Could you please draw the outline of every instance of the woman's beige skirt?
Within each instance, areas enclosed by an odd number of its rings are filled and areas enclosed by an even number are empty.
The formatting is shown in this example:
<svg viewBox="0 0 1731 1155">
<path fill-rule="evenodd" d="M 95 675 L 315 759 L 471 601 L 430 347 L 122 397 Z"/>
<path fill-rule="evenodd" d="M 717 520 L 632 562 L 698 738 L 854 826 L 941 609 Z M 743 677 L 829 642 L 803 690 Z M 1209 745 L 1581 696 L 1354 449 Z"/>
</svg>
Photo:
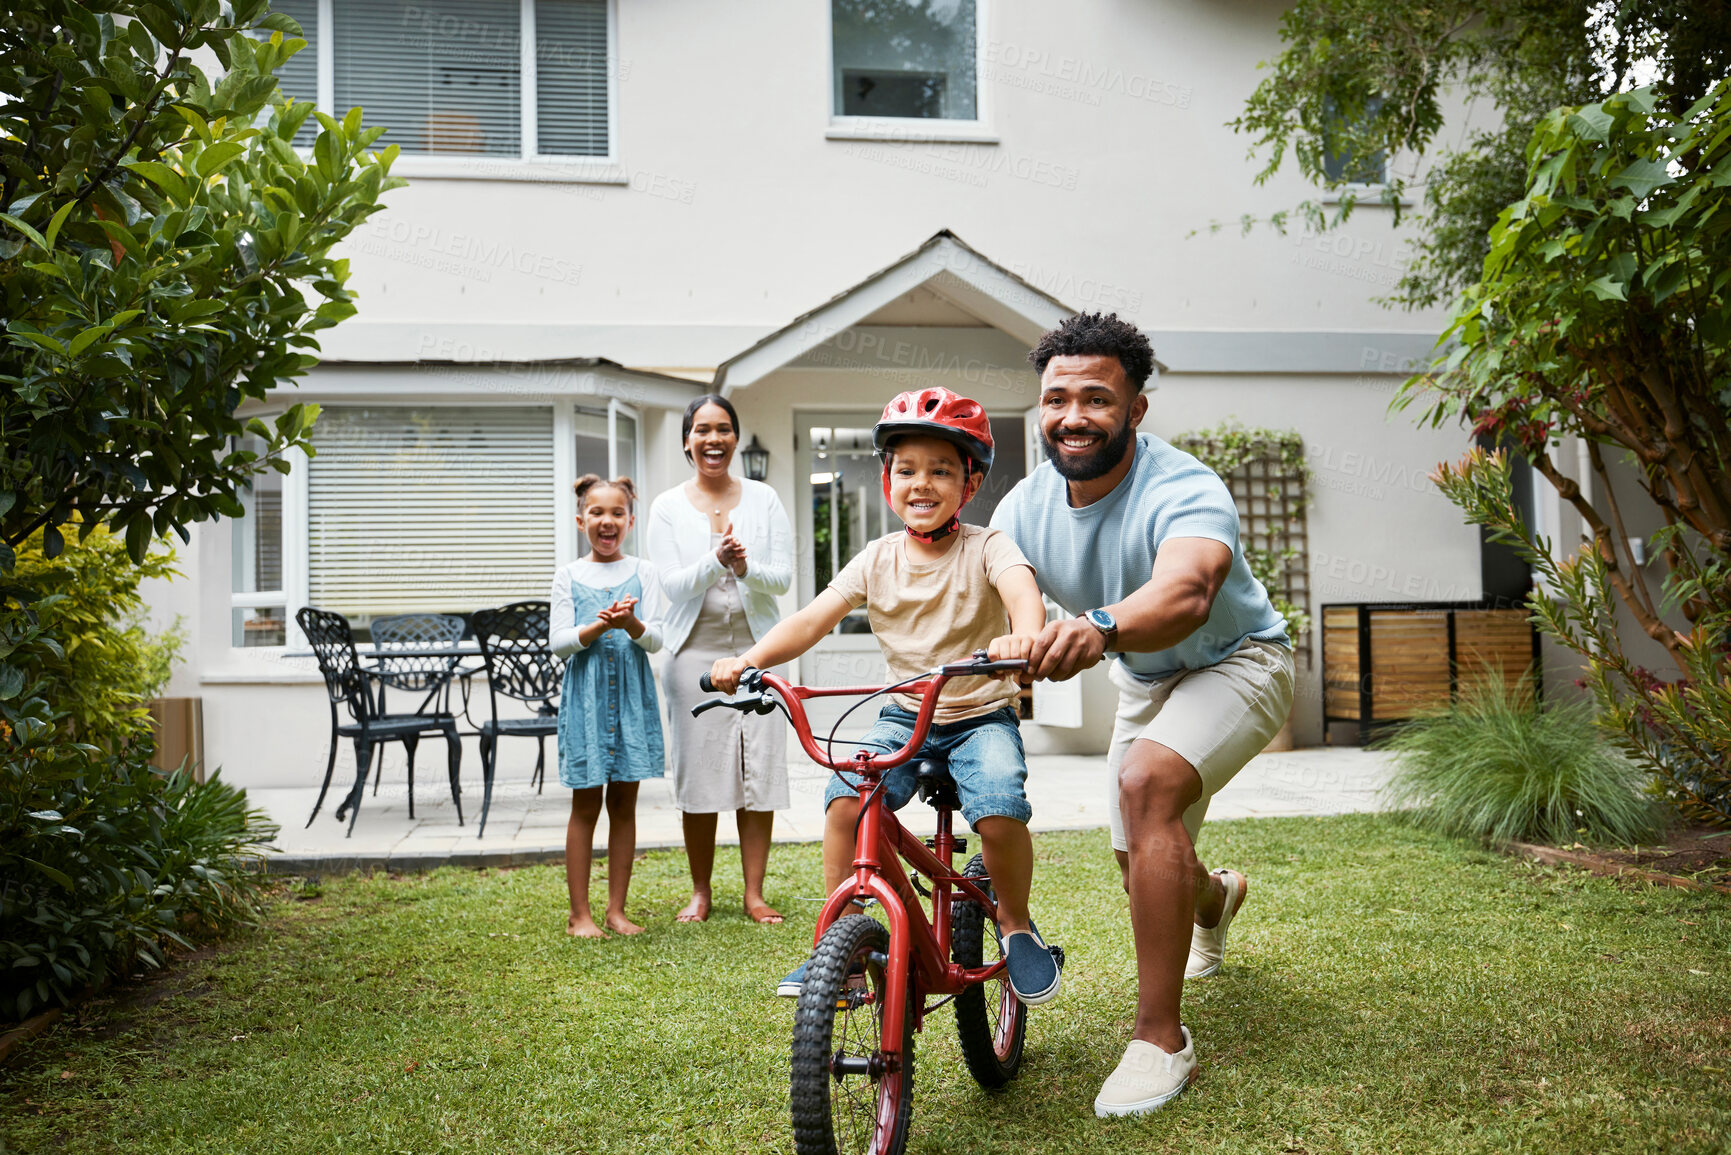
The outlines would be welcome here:
<svg viewBox="0 0 1731 1155">
<path fill-rule="evenodd" d="M 711 695 L 699 690 L 698 676 L 709 671 L 715 659 L 742 655 L 753 643 L 734 577 L 729 573 L 706 591 L 700 612 L 684 645 L 670 660 L 663 674 L 670 712 L 671 753 L 674 767 L 676 806 L 685 813 L 717 813 L 742 809 L 754 811 L 784 810 L 789 807 L 785 720 L 779 712 L 765 716 L 718 708 L 693 719 L 690 708 Z"/>
</svg>

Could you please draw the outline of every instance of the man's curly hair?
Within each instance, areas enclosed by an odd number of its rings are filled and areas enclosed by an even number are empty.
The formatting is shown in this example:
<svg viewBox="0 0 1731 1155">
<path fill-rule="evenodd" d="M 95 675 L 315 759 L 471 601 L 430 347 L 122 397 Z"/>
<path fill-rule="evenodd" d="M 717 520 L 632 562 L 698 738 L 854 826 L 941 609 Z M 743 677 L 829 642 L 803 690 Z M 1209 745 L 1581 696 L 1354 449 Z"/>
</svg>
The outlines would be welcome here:
<svg viewBox="0 0 1731 1155">
<path fill-rule="evenodd" d="M 1153 371 L 1153 350 L 1146 336 L 1134 325 L 1119 318 L 1116 314 L 1082 313 L 1072 316 L 1044 335 L 1027 356 L 1037 373 L 1042 375 L 1052 357 L 1071 355 L 1096 355 L 1116 357 L 1124 369 L 1125 376 L 1136 392 L 1140 392 Z"/>
</svg>

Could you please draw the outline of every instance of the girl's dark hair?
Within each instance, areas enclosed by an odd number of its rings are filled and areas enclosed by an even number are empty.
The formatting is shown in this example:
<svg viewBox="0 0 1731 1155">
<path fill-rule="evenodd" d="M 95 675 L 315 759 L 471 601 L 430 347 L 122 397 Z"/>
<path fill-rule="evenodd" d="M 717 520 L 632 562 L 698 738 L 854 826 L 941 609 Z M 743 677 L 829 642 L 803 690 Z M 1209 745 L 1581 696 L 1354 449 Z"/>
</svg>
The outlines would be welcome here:
<svg viewBox="0 0 1731 1155">
<path fill-rule="evenodd" d="M 740 422 L 735 409 L 730 401 L 718 394 L 708 393 L 693 399 L 688 405 L 683 415 L 681 437 L 682 449 L 688 462 L 695 461 L 687 446 L 697 412 L 706 405 L 713 404 L 724 410 L 732 424 L 736 440 L 740 435 Z"/>
<path fill-rule="evenodd" d="M 597 487 L 617 488 L 626 495 L 628 510 L 634 513 L 637 496 L 635 484 L 629 477 L 621 476 L 608 481 L 593 472 L 579 477 L 573 485 L 578 504 L 578 511 L 581 515 L 584 500 L 588 492 Z"/>
<path fill-rule="evenodd" d="M 1049 361 L 1055 356 L 1072 355 L 1098 355 L 1114 357 L 1120 362 L 1133 395 L 1141 391 L 1153 371 L 1153 352 L 1147 337 L 1134 325 L 1121 319 L 1115 314 L 1081 313 L 1066 319 L 1055 329 L 1045 334 L 1027 356 L 1036 373 L 1043 375 Z"/>
</svg>

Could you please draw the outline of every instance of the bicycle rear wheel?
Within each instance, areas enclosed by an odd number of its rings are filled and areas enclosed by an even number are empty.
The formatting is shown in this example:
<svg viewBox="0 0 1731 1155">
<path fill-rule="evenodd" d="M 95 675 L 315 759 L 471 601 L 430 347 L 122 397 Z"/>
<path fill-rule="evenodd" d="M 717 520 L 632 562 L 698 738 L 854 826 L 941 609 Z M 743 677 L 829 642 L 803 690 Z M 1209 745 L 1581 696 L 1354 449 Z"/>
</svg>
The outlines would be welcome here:
<svg viewBox="0 0 1731 1155">
<path fill-rule="evenodd" d="M 970 986 L 957 995 L 954 1004 L 959 1042 L 970 1073 L 987 1090 L 1000 1089 L 1016 1076 L 1021 1062 L 1028 1008 L 1016 997 L 1004 973 L 996 979 L 984 984 Z M 963 967 L 977 968 L 1003 957 L 995 920 L 987 918 L 984 907 L 965 898 L 955 903 L 952 921 L 952 960 Z M 962 872 L 968 878 L 984 878 L 986 873 L 981 855 L 974 855 Z M 982 888 L 995 898 L 989 884 Z"/>
<path fill-rule="evenodd" d="M 811 959 L 796 1010 L 791 1067 L 791 1110 L 796 1150 L 803 1155 L 899 1155 L 905 1149 L 913 1104 L 913 1036 L 905 1005 L 894 1012 L 903 1016 L 903 1045 L 899 1056 L 887 1056 L 881 1046 L 889 933 L 882 925 L 864 914 L 841 918 L 823 935 Z"/>
</svg>

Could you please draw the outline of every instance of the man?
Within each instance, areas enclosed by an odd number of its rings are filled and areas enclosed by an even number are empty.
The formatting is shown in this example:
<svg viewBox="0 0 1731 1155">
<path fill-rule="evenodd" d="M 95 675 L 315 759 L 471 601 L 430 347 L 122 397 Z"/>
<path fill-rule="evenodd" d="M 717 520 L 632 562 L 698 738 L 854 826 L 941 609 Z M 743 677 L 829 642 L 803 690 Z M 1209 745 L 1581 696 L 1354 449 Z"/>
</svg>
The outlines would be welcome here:
<svg viewBox="0 0 1731 1155">
<path fill-rule="evenodd" d="M 1114 654 L 1110 675 L 1120 697 L 1107 774 L 1113 844 L 1130 902 L 1138 975 L 1137 1015 L 1126 1054 L 1095 1100 L 1097 1116 L 1154 1111 L 1180 1093 L 1196 1074 L 1194 1045 L 1179 1016 L 1183 982 L 1220 969 L 1227 927 L 1244 900 L 1248 880 L 1233 870 L 1208 871 L 1196 858 L 1193 842 L 1212 796 L 1275 735 L 1290 712 L 1294 661 L 1284 622 L 1243 558 L 1236 505 L 1223 482 L 1195 458 L 1137 429 L 1148 409 L 1142 389 L 1152 371 L 1153 351 L 1141 331 L 1113 315 L 1082 314 L 1045 335 L 1029 356 L 1041 376 L 1039 434 L 1047 459 L 1000 503 L 991 524 L 1007 532 L 1034 566 L 1042 591 L 1071 615 L 1049 623 L 1035 643 L 1029 665 L 1033 676 L 1064 680 Z"/>
</svg>

